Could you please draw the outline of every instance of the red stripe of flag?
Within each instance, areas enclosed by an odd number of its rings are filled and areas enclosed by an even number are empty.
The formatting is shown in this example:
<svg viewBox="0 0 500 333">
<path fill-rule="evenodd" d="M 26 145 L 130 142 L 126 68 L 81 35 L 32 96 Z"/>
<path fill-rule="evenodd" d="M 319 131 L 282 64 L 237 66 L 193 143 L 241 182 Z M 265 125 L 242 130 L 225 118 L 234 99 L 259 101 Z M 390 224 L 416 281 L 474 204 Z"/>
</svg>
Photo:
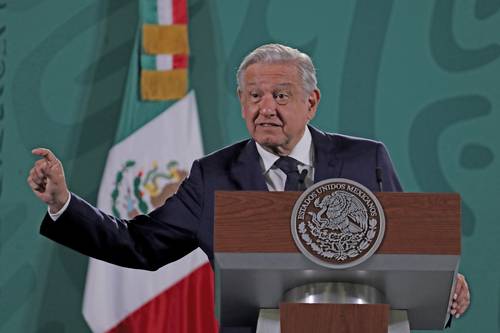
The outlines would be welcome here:
<svg viewBox="0 0 500 333">
<path fill-rule="evenodd" d="M 187 9 L 187 4 L 186 0 L 172 0 L 173 24 L 187 24 L 188 22 Z"/>
<path fill-rule="evenodd" d="M 188 68 L 188 64 L 189 56 L 184 54 L 176 54 L 174 55 L 173 56 L 173 68 L 176 69 L 184 68 Z"/>
<path fill-rule="evenodd" d="M 206 263 L 138 309 L 132 313 L 106 333 L 155 333 L 160 332 L 183 333 L 218 333 L 218 325 L 215 317 L 214 306 L 214 279 L 213 272 L 209 263 Z M 137 288 L 142 287 L 137 284 Z"/>
</svg>

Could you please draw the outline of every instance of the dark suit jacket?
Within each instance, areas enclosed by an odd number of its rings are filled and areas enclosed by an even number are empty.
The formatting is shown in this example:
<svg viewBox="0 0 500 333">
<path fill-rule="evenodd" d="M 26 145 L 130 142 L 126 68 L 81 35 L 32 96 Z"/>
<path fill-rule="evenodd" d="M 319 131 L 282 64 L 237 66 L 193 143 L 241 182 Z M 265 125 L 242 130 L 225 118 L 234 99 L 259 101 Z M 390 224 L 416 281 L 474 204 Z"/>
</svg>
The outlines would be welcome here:
<svg viewBox="0 0 500 333">
<path fill-rule="evenodd" d="M 180 187 L 177 193 L 161 206 L 147 215 L 141 215 L 129 221 L 121 220 L 105 214 L 92 206 L 74 194 L 67 209 L 55 223 L 46 215 L 41 226 L 41 233 L 55 241 L 74 249 L 86 255 L 122 266 L 153 270 L 182 257 L 198 247 L 205 251 L 210 260 L 213 261 L 213 239 L 214 191 L 219 190 L 250 190 L 267 191 L 265 180 L 263 176 L 254 140 L 245 140 L 215 152 L 194 162 L 189 176 Z M 379 190 L 376 174 L 376 167 L 382 170 L 384 191 L 401 191 L 402 189 L 388 154 L 383 144 L 375 141 L 322 132 L 309 126 L 315 150 L 314 173 L 314 183 L 329 178 L 345 178 L 357 181 L 373 191 Z"/>
</svg>

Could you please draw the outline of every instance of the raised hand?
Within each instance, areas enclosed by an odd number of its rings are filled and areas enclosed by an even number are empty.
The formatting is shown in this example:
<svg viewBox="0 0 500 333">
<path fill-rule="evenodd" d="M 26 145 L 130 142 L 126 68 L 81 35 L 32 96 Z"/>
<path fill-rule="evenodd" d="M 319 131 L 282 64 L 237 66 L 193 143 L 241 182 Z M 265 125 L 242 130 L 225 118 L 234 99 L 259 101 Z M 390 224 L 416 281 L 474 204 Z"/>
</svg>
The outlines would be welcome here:
<svg viewBox="0 0 500 333">
<path fill-rule="evenodd" d="M 62 164 L 50 150 L 43 148 L 37 148 L 32 150 L 32 153 L 42 157 L 42 158 L 36 161 L 34 166 L 30 171 L 27 181 L 35 195 L 48 205 L 52 213 L 59 211 L 65 204 L 69 197 L 69 192 L 66 183 Z"/>
</svg>

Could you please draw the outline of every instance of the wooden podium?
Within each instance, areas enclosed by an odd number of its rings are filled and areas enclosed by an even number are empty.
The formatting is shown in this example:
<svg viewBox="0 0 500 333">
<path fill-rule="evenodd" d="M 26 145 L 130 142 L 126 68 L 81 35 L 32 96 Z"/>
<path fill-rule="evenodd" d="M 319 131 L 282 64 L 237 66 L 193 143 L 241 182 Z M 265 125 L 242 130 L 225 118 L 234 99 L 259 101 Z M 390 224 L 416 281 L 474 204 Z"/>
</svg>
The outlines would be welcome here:
<svg viewBox="0 0 500 333">
<path fill-rule="evenodd" d="M 301 192 L 237 192 L 221 191 L 216 193 L 214 246 L 219 322 L 221 327 L 255 327 L 260 308 L 281 308 L 281 332 L 305 332 L 298 324 L 310 322 L 318 325 L 314 332 L 326 331 L 333 320 L 320 319 L 335 317 L 335 328 L 348 327 L 343 332 L 382 332 L 365 328 L 383 322 L 387 333 L 387 309 L 407 310 L 411 330 L 443 329 L 446 323 L 460 257 L 460 198 L 458 194 L 423 193 L 375 193 L 383 207 L 386 220 L 386 229 L 384 239 L 378 251 L 369 259 L 357 266 L 341 270 L 329 269 L 313 263 L 301 254 L 293 241 L 290 225 L 291 211 Z M 289 290 L 300 286 L 320 282 L 346 282 L 370 286 L 384 294 L 386 305 L 375 306 L 362 308 L 356 305 L 298 304 L 283 303 L 283 295 Z M 358 318 L 365 318 L 370 324 L 363 322 Z M 356 322 L 361 326 L 353 327 Z"/>
</svg>

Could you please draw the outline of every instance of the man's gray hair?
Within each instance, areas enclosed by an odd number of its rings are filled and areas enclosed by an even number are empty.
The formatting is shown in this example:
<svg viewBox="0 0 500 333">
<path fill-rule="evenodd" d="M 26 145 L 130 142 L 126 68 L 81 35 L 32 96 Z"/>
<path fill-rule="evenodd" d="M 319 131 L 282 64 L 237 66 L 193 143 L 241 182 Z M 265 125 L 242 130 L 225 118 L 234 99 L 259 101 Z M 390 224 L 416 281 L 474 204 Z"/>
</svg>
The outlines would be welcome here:
<svg viewBox="0 0 500 333">
<path fill-rule="evenodd" d="M 267 44 L 259 47 L 246 56 L 240 65 L 237 74 L 238 90 L 243 86 L 243 76 L 244 72 L 250 65 L 258 63 L 270 64 L 283 63 L 294 63 L 303 82 L 303 88 L 306 94 L 310 94 L 315 89 L 317 89 L 316 71 L 311 59 L 308 55 L 296 49 L 280 44 Z"/>
</svg>

